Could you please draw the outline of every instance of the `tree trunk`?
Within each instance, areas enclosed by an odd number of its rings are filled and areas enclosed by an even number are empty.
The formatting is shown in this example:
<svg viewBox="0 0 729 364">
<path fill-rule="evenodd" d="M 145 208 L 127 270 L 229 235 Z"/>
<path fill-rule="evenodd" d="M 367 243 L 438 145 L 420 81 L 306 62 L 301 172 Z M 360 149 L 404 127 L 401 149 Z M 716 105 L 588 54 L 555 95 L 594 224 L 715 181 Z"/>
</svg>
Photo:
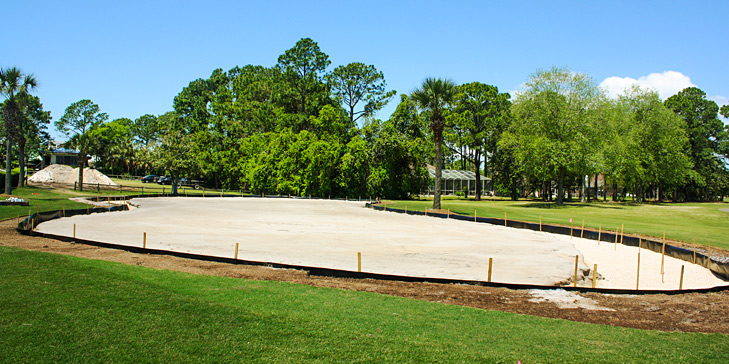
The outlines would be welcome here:
<svg viewBox="0 0 729 364">
<path fill-rule="evenodd" d="M 85 154 L 79 153 L 77 160 L 78 160 L 78 167 L 79 171 L 78 182 L 78 189 L 79 191 L 83 191 L 83 170 L 85 165 L 86 157 L 85 159 Z"/>
<path fill-rule="evenodd" d="M 594 182 L 595 180 L 594 186 L 595 184 L 595 192 L 594 197 L 595 195 L 595 200 L 598 201 L 599 199 L 599 191 L 598 180 L 599 174 L 596 174 L 595 177 Z"/>
<path fill-rule="evenodd" d="M 177 176 L 173 176 L 171 182 L 172 182 L 171 187 L 171 194 L 173 195 L 177 195 L 178 193 L 178 187 L 177 189 L 178 183 L 178 178 Z"/>
<path fill-rule="evenodd" d="M 433 204 L 432 208 L 437 210 L 441 208 L 441 190 L 442 168 L 443 163 L 442 158 L 442 130 L 434 130 L 435 156 L 435 178 L 434 195 Z"/>
<path fill-rule="evenodd" d="M 478 149 L 475 153 L 474 163 L 475 169 L 474 167 L 475 173 L 476 182 L 475 195 L 475 201 L 480 201 L 481 199 L 481 192 L 482 194 L 481 186 L 480 171 L 481 159 L 480 152 Z"/>
<path fill-rule="evenodd" d="M 553 201 L 552 192 L 552 182 L 551 178 L 548 182 L 548 201 Z"/>
<path fill-rule="evenodd" d="M 582 176 L 581 179 L 580 183 L 581 187 L 580 194 L 580 201 L 584 203 L 586 201 L 585 196 L 585 189 L 586 191 L 585 181 L 587 178 L 587 176 Z"/>
<path fill-rule="evenodd" d="M 613 185 L 613 193 L 612 200 L 614 201 L 618 201 L 618 185 L 616 181 Z"/>
<path fill-rule="evenodd" d="M 5 194 L 10 195 L 12 194 L 12 165 L 11 160 L 12 162 L 12 141 L 9 135 L 6 138 L 6 159 L 5 190 Z"/>
<path fill-rule="evenodd" d="M 19 177 L 18 186 L 19 188 L 24 186 L 25 166 L 25 143 L 23 142 L 19 142 L 19 158 L 18 156 L 20 170 L 19 171 Z"/>
<path fill-rule="evenodd" d="M 564 194 L 564 184 L 565 168 L 561 166 L 559 169 L 558 189 L 558 193 L 557 197 L 556 202 L 557 205 L 561 205 L 563 204 Z"/>
</svg>

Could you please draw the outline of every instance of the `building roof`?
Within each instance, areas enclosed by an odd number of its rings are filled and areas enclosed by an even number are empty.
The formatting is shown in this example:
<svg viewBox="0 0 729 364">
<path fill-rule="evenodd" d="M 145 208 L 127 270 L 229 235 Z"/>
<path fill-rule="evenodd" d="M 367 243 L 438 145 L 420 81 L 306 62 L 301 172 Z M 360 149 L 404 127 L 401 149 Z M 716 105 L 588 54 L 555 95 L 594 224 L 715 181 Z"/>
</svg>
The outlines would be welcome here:
<svg viewBox="0 0 729 364">
<path fill-rule="evenodd" d="M 463 170 L 458 170 L 442 169 L 442 180 L 469 180 L 476 181 L 476 176 L 473 171 Z M 435 168 L 429 166 L 428 171 L 430 178 L 435 178 Z M 480 180 L 489 180 L 491 179 L 481 176 Z"/>
<path fill-rule="evenodd" d="M 80 153 L 76 150 L 63 148 L 55 148 L 51 150 L 52 153 L 57 154 L 76 154 Z"/>
</svg>

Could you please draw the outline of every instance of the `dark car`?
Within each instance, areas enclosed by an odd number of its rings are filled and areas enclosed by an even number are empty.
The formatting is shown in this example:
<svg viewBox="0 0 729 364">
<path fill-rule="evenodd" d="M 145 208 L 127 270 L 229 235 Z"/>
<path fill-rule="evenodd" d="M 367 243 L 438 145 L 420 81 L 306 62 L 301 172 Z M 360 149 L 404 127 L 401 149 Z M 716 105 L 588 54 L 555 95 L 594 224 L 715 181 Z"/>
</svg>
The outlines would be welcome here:
<svg viewBox="0 0 729 364">
<path fill-rule="evenodd" d="M 163 185 L 171 185 L 172 183 L 172 177 L 170 176 L 162 176 L 158 178 L 157 183 Z"/>
<path fill-rule="evenodd" d="M 152 175 L 148 175 L 142 178 L 141 181 L 143 183 L 148 183 L 157 182 L 159 176 L 157 175 L 150 174 Z"/>
<path fill-rule="evenodd" d="M 189 178 L 183 178 L 178 181 L 178 187 L 186 186 L 187 187 L 193 187 L 194 189 L 198 189 L 202 186 L 204 185 L 204 181 L 191 179 Z"/>
</svg>

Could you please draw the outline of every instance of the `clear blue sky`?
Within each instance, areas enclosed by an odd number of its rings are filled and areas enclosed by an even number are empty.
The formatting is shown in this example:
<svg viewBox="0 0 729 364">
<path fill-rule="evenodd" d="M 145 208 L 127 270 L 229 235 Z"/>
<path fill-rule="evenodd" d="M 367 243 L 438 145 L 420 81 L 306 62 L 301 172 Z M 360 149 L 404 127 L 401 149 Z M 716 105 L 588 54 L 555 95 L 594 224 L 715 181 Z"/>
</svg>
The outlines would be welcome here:
<svg viewBox="0 0 729 364">
<path fill-rule="evenodd" d="M 496 86 L 502 91 L 516 91 L 536 69 L 564 65 L 575 71 L 587 73 L 599 83 L 614 87 L 635 80 L 660 89 L 663 98 L 689 84 L 699 87 L 722 106 L 729 101 L 729 0 L 696 2 L 648 1 L 464 1 L 458 2 L 428 1 L 308 1 L 195 1 L 9 1 L 2 5 L 2 27 L 5 31 L 0 44 L 0 67 L 16 66 L 37 76 L 40 85 L 35 93 L 57 121 L 69 104 L 88 97 L 113 119 L 122 117 L 135 118 L 147 113 L 157 115 L 172 110 L 172 100 L 191 80 L 208 77 L 215 68 L 227 69 L 248 64 L 274 66 L 278 56 L 302 38 L 311 37 L 332 60 L 331 68 L 356 61 L 373 65 L 384 72 L 389 87 L 403 94 L 412 91 L 427 76 L 448 77 L 459 83 L 478 81 Z M 395 108 L 395 100 L 377 116 L 385 120 Z"/>
</svg>

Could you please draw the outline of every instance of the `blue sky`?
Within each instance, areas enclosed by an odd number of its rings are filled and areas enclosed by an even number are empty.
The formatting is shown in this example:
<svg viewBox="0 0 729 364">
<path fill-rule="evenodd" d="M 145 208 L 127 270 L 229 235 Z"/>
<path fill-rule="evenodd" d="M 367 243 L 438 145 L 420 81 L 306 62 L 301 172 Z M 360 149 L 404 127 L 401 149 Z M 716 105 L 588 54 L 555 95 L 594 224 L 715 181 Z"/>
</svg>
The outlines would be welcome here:
<svg viewBox="0 0 729 364">
<path fill-rule="evenodd" d="M 306 2 L 284 1 L 207 1 L 13 1 L 3 5 L 2 27 L 7 31 L 0 44 L 0 67 L 16 66 L 37 76 L 40 85 L 35 93 L 57 121 L 69 104 L 88 97 L 113 119 L 122 117 L 135 118 L 147 113 L 157 115 L 172 110 L 172 100 L 191 80 L 208 77 L 215 68 L 227 69 L 248 64 L 274 66 L 279 55 L 306 36 L 316 41 L 332 62 L 331 68 L 356 61 L 372 65 L 384 72 L 389 88 L 408 94 L 428 76 L 452 78 L 456 83 L 479 81 L 497 86 L 502 91 L 512 92 L 519 89 L 533 71 L 562 65 L 587 74 L 613 92 L 634 81 L 657 89 L 664 98 L 691 84 L 700 88 L 721 105 L 729 103 L 728 0 L 692 2 L 638 1 L 464 1 L 458 2 L 428 1 L 326 1 Z M 377 117 L 386 119 L 397 105 L 393 100 Z"/>
</svg>

